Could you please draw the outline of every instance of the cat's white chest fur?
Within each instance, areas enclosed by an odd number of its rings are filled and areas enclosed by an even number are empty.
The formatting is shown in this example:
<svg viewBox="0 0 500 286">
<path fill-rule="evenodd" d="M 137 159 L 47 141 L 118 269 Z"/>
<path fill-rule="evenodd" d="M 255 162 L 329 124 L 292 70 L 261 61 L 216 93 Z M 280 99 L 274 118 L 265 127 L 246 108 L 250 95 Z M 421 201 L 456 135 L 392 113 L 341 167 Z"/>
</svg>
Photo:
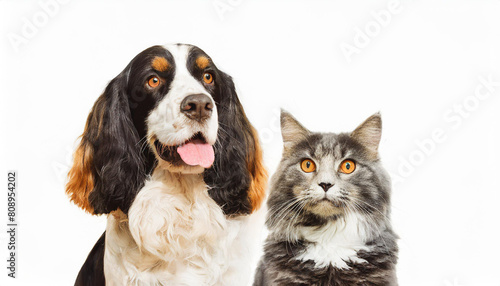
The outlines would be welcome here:
<svg viewBox="0 0 500 286">
<path fill-rule="evenodd" d="M 250 265 L 245 264 L 251 251 L 251 236 L 246 232 L 254 232 L 249 229 L 252 217 L 227 218 L 217 204 L 209 197 L 206 186 L 198 175 L 180 180 L 162 174 L 149 180 L 138 194 L 129 212 L 129 217 L 109 216 L 107 230 L 104 266 L 107 285 L 241 285 L 251 279 Z"/>
<path fill-rule="evenodd" d="M 296 259 L 304 261 L 310 260 L 314 261 L 317 268 L 327 267 L 330 265 L 340 269 L 348 269 L 349 267 L 346 262 L 351 261 L 357 263 L 365 263 L 367 262 L 357 256 L 357 251 L 362 250 L 369 251 L 369 247 L 365 245 L 367 234 L 365 230 L 364 225 L 356 215 L 349 215 L 344 218 L 339 219 L 334 222 L 330 222 L 318 229 L 317 227 L 302 227 L 299 231 L 299 236 L 310 243 L 303 252 L 298 255 Z"/>
</svg>

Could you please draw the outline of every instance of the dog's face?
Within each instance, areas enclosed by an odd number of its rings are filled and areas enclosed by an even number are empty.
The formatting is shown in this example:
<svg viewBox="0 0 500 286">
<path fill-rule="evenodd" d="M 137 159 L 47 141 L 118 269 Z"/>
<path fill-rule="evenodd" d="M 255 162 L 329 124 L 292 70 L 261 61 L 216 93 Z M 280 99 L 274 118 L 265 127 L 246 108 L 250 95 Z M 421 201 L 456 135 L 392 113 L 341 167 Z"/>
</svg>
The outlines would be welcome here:
<svg viewBox="0 0 500 286">
<path fill-rule="evenodd" d="M 208 55 L 199 48 L 187 45 L 170 45 L 165 47 L 153 47 L 146 50 L 134 58 L 131 62 L 128 87 L 130 96 L 131 114 L 134 124 L 144 142 L 148 142 L 158 161 L 158 166 L 175 172 L 190 173 L 199 173 L 213 164 L 214 158 L 213 146 L 217 140 L 218 126 L 217 104 L 225 100 L 220 87 L 225 82 L 222 75 Z"/>
<path fill-rule="evenodd" d="M 203 173 L 204 180 L 210 187 L 209 193 L 227 214 L 249 213 L 258 208 L 264 196 L 264 187 L 267 181 L 267 174 L 262 164 L 262 156 L 255 130 L 248 121 L 236 93 L 231 77 L 219 70 L 207 54 L 196 46 L 181 44 L 164 46 L 153 46 L 138 54 L 117 77 L 112 80 L 98 99 L 89 115 L 80 144 L 74 155 L 74 164 L 70 171 L 66 191 L 74 202 L 87 211 L 95 214 L 108 213 L 119 208 L 126 212 L 146 179 L 156 167 L 183 174 L 190 173 Z"/>
</svg>

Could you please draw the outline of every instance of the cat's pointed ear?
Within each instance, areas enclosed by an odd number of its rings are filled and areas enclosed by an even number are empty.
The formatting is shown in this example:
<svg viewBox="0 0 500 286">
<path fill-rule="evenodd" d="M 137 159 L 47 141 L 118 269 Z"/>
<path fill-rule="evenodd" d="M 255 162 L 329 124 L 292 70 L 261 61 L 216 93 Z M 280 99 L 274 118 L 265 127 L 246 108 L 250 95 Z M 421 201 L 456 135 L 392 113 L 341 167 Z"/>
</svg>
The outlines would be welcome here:
<svg viewBox="0 0 500 286">
<path fill-rule="evenodd" d="M 310 133 L 310 131 L 304 127 L 289 113 L 281 108 L 281 130 L 283 141 L 285 151 L 290 148 L 293 144 L 306 138 Z"/>
<path fill-rule="evenodd" d="M 350 136 L 366 148 L 370 156 L 374 159 L 378 157 L 378 147 L 381 139 L 382 125 L 381 114 L 378 112 L 368 118 L 351 133 Z"/>
</svg>

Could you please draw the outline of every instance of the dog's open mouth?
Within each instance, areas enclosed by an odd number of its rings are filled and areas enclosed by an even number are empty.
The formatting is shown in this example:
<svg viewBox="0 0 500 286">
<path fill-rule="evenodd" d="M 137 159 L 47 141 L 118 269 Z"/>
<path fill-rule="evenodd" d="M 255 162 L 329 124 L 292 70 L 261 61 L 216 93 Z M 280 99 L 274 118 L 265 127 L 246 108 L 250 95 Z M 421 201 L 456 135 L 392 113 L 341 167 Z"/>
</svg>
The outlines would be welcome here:
<svg viewBox="0 0 500 286">
<path fill-rule="evenodd" d="M 192 137 L 182 144 L 173 146 L 162 144 L 159 140 L 155 140 L 154 143 L 156 150 L 161 159 L 170 162 L 175 165 L 178 165 L 182 162 L 191 166 L 200 166 L 208 169 L 214 162 L 214 149 L 206 140 L 202 134 L 198 132 Z"/>
</svg>

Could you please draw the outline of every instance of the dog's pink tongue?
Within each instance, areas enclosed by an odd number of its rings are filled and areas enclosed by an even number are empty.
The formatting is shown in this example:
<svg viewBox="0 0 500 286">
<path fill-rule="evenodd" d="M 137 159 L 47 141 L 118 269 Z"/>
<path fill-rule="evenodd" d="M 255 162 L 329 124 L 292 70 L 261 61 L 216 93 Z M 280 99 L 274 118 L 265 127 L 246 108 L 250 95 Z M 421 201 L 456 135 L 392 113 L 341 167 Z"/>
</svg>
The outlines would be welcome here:
<svg viewBox="0 0 500 286">
<path fill-rule="evenodd" d="M 198 142 L 188 142 L 182 146 L 178 146 L 177 151 L 181 158 L 186 164 L 194 166 L 199 165 L 205 168 L 209 168 L 213 164 L 214 160 L 214 151 L 212 146 L 206 143 Z"/>
</svg>

